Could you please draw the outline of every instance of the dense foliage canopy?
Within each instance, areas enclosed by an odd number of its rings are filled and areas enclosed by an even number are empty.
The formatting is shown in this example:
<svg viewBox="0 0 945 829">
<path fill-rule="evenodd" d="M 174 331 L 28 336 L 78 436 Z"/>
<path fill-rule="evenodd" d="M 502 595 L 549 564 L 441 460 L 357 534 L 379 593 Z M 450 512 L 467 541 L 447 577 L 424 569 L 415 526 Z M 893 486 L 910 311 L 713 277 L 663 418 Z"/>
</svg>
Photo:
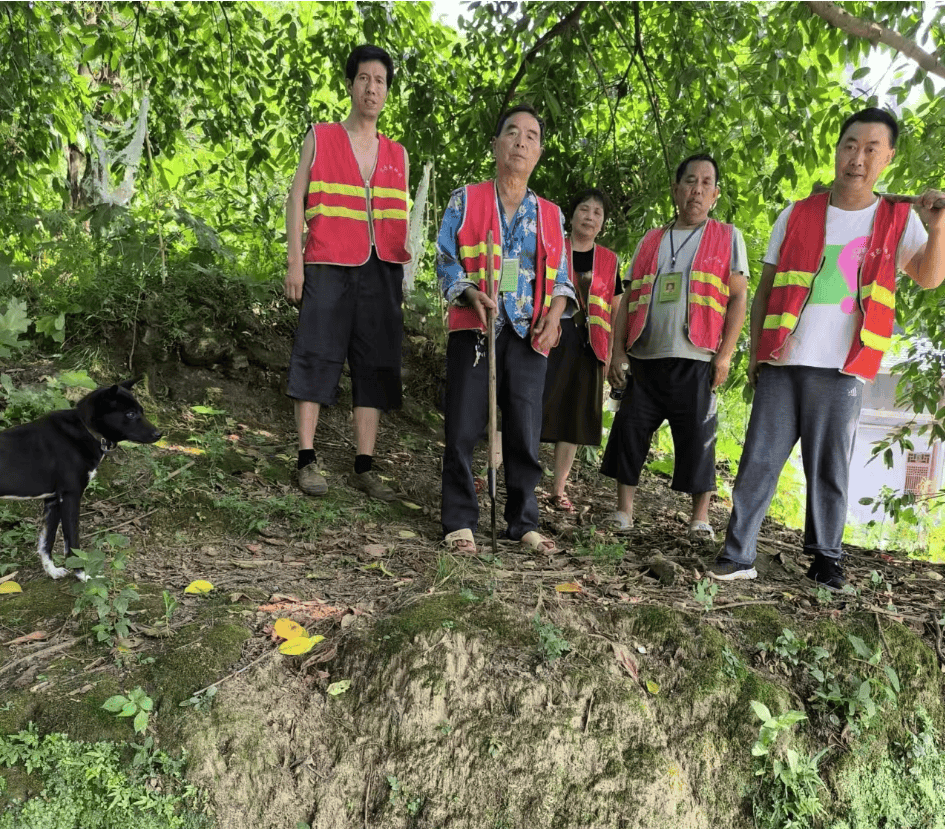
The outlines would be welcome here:
<svg viewBox="0 0 945 829">
<path fill-rule="evenodd" d="M 671 216 L 669 181 L 675 164 L 689 152 L 709 150 L 722 164 L 722 196 L 716 214 L 743 227 L 756 264 L 774 217 L 788 199 L 806 195 L 815 180 L 830 181 L 837 129 L 850 109 L 874 103 L 898 108 L 904 128 L 896 160 L 881 185 L 894 192 L 916 192 L 945 180 L 945 97 L 937 94 L 931 77 L 945 73 L 936 56 L 945 45 L 942 6 L 923 23 L 923 2 L 774 3 L 540 2 L 470 2 L 456 29 L 433 20 L 430 3 L 73 2 L 0 3 L 0 280 L 9 302 L 0 322 L 0 347 L 16 347 L 30 337 L 61 342 L 109 308 L 107 283 L 166 291 L 179 318 L 189 299 L 179 291 L 190 275 L 224 285 L 235 279 L 251 287 L 246 295 L 225 292 L 230 302 L 275 297 L 280 282 L 284 199 L 304 131 L 311 121 L 344 118 L 343 63 L 354 44 L 373 41 L 392 52 L 399 68 L 380 126 L 409 149 L 414 173 L 428 160 L 435 166 L 429 235 L 452 187 L 491 174 L 488 140 L 502 106 L 528 99 L 548 119 L 548 143 L 534 178 L 536 190 L 561 203 L 584 184 L 599 184 L 613 196 L 616 208 L 604 240 L 625 255 L 646 228 Z M 923 407 L 937 406 L 945 314 L 942 293 L 902 290 L 898 315 L 907 334 L 924 333 L 936 347 L 923 353 Z M 893 42 L 913 57 L 884 101 L 866 87 L 870 61 L 888 50 Z M 137 169 L 128 159 L 106 159 L 105 173 L 120 197 L 101 203 L 102 146 L 120 148 L 130 142 L 146 100 L 147 135 Z M 120 198 L 126 167 L 132 187 Z"/>
</svg>

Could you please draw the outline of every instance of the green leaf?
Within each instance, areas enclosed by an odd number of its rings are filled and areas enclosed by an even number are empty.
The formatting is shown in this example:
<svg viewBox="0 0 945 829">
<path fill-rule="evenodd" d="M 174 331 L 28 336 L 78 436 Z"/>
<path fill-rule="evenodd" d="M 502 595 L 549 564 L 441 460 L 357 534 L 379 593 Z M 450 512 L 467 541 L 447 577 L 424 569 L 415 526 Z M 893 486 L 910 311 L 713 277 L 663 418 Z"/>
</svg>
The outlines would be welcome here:
<svg viewBox="0 0 945 829">
<path fill-rule="evenodd" d="M 772 718 L 770 711 L 763 703 L 751 699 L 750 704 L 756 716 L 765 723 L 771 722 Z"/>
<path fill-rule="evenodd" d="M 136 733 L 143 733 L 147 727 L 149 718 L 148 713 L 144 711 L 140 711 L 135 717 L 133 721 L 133 726 Z"/>
<path fill-rule="evenodd" d="M 112 713 L 118 713 L 127 702 L 127 698 L 122 695 L 115 695 L 106 700 L 102 707 L 106 710 Z"/>
</svg>

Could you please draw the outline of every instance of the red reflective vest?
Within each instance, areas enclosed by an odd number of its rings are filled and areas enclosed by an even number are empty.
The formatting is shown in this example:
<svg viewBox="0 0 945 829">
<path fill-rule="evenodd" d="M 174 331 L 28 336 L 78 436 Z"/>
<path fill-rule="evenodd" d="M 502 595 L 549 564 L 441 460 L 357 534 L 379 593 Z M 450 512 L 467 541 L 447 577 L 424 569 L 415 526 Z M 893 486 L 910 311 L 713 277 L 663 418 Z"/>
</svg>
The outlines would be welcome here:
<svg viewBox="0 0 945 829">
<path fill-rule="evenodd" d="M 612 304 L 616 283 L 618 259 L 615 253 L 599 244 L 593 247 L 593 257 L 592 278 L 590 286 L 586 311 L 590 344 L 597 358 L 603 363 L 607 363 L 610 353 L 611 338 Z M 574 271 L 571 244 L 569 238 L 566 242 L 566 254 L 576 295 L 581 297 L 581 287 Z"/>
<path fill-rule="evenodd" d="M 406 264 L 411 258 L 407 250 L 408 221 L 406 179 L 406 155 L 403 146 L 380 134 L 377 161 L 368 188 L 363 179 L 345 128 L 341 123 L 313 124 L 316 146 L 305 210 L 308 232 L 304 255 L 305 263 L 360 266 L 370 259 L 372 239 L 379 258 L 389 263 Z"/>
<path fill-rule="evenodd" d="M 863 316 L 841 372 L 872 380 L 878 372 L 883 354 L 889 347 L 895 319 L 896 256 L 899 244 L 909 218 L 910 203 L 893 203 L 882 198 L 878 204 L 868 245 L 858 275 L 858 304 Z M 764 324 L 757 346 L 757 361 L 769 362 L 780 357 L 788 337 L 795 329 L 812 289 L 813 281 L 823 266 L 826 235 L 826 217 L 830 193 L 821 193 L 796 202 L 789 216 L 776 273 L 767 306 Z"/>
<path fill-rule="evenodd" d="M 720 344 L 730 292 L 730 284 L 733 226 L 709 218 L 702 235 L 689 276 L 687 301 L 688 323 L 685 333 L 694 346 L 715 352 Z M 658 267 L 658 256 L 661 239 L 670 226 L 650 230 L 644 238 L 633 265 L 628 301 L 627 341 L 626 348 L 627 352 L 643 332 L 648 314 Z"/>
<path fill-rule="evenodd" d="M 494 180 L 465 186 L 465 214 L 457 235 L 460 262 L 469 280 L 478 284 L 478 289 L 494 296 L 500 278 L 503 246 L 497 195 Z M 565 244 L 560 224 L 560 210 L 556 204 L 536 196 L 538 203 L 538 218 L 532 327 L 547 313 L 551 305 L 557 271 L 561 267 Z M 472 306 L 450 305 L 448 312 L 448 328 L 450 332 L 462 330 L 485 330 Z M 493 247 L 494 281 L 492 286 L 487 286 L 487 233 L 491 228 L 493 235 Z M 537 347 L 537 337 L 532 337 L 532 348 L 547 356 L 550 351 Z"/>
</svg>

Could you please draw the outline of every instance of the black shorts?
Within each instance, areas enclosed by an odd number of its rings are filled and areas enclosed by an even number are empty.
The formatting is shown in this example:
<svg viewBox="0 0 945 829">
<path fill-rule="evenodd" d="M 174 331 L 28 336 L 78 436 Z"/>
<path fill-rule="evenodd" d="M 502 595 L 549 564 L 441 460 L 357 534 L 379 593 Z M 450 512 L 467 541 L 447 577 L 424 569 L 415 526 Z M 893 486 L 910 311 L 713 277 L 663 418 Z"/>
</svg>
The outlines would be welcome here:
<svg viewBox="0 0 945 829">
<path fill-rule="evenodd" d="M 717 398 L 711 387 L 714 371 L 710 362 L 681 358 L 642 360 L 631 358 L 631 374 L 621 406 L 615 417 L 601 467 L 601 473 L 626 485 L 637 486 L 653 435 L 665 419 L 670 423 L 674 446 L 674 469 L 671 489 L 692 494 L 716 491 L 715 452 L 717 428 Z"/>
<path fill-rule="evenodd" d="M 287 393 L 290 398 L 327 405 L 336 404 L 343 365 L 347 361 L 351 375 L 353 405 L 387 411 L 400 408 L 402 401 L 401 370 L 403 326 L 403 265 L 382 262 L 373 250 L 370 259 L 363 266 L 306 265 L 301 310 L 289 367 Z"/>
</svg>

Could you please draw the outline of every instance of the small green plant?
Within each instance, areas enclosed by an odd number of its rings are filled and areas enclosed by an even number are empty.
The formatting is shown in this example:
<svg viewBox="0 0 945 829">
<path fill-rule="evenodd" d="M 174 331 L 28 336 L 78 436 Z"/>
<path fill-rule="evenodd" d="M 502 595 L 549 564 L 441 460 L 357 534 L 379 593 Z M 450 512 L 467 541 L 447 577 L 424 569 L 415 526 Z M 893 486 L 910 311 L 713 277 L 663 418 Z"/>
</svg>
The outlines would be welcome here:
<svg viewBox="0 0 945 829">
<path fill-rule="evenodd" d="M 126 695 L 115 695 L 111 697 L 101 707 L 119 717 L 133 717 L 133 726 L 136 733 L 143 733 L 148 729 L 150 715 L 154 707 L 153 699 L 140 687 L 136 687 Z"/>
<path fill-rule="evenodd" d="M 800 663 L 802 653 L 806 647 L 806 643 L 796 637 L 792 630 L 784 628 L 773 644 L 766 642 L 759 642 L 756 647 L 762 654 L 773 653 L 784 663 L 792 667 L 797 667 Z"/>
<path fill-rule="evenodd" d="M 173 595 L 165 589 L 162 594 L 164 606 L 164 613 L 163 620 L 165 625 L 169 630 L 171 617 L 179 606 L 179 603 Z"/>
<path fill-rule="evenodd" d="M 540 653 L 550 665 L 565 653 L 572 650 L 572 646 L 563 636 L 562 631 L 549 621 L 542 621 L 537 612 L 533 618 L 533 624 L 538 636 Z"/>
<path fill-rule="evenodd" d="M 72 615 L 79 615 L 87 606 L 95 609 L 98 621 L 92 627 L 98 642 L 107 642 L 114 647 L 120 640 L 128 637 L 130 620 L 128 614 L 130 604 L 140 598 L 135 586 L 122 578 L 127 562 L 126 548 L 130 542 L 126 537 L 112 532 L 85 550 L 73 549 L 72 554 L 66 561 L 66 567 L 84 570 L 86 580 L 74 585 L 73 591 L 77 596 Z"/>
<path fill-rule="evenodd" d="M 212 686 L 203 691 L 196 693 L 189 698 L 179 703 L 179 707 L 192 707 L 196 711 L 203 713 L 209 712 L 211 708 L 218 690 L 218 686 Z"/>
<path fill-rule="evenodd" d="M 388 775 L 386 778 L 390 790 L 389 795 L 389 803 L 395 808 L 401 805 L 410 817 L 416 817 L 420 812 L 424 806 L 425 800 L 422 796 L 411 794 L 400 782 L 396 776 Z"/>
<path fill-rule="evenodd" d="M 707 578 L 697 581 L 693 588 L 693 594 L 695 599 L 703 608 L 706 613 L 712 610 L 715 596 L 718 591 L 718 585 Z"/>
<path fill-rule="evenodd" d="M 900 685 L 897 673 L 892 665 L 881 666 L 882 648 L 870 649 L 862 639 L 849 633 L 847 637 L 859 658 L 858 662 L 872 669 L 866 678 L 852 673 L 844 677 L 837 676 L 827 665 L 829 653 L 821 648 L 811 649 L 810 661 L 805 663 L 812 678 L 817 682 L 812 699 L 814 708 L 825 713 L 829 722 L 838 728 L 844 721 L 854 735 L 870 727 L 882 703 L 895 704 L 900 690 Z"/>
<path fill-rule="evenodd" d="M 755 714 L 762 722 L 758 738 L 752 748 L 752 755 L 756 758 L 754 766 L 756 776 L 761 778 L 759 791 L 753 801 L 754 817 L 758 829 L 801 829 L 812 825 L 826 812 L 820 800 L 820 790 L 827 788 L 819 774 L 819 764 L 827 748 L 812 757 L 804 755 L 789 747 L 780 752 L 775 751 L 778 737 L 806 718 L 800 711 L 789 711 L 776 717 L 760 702 L 752 700 L 750 704 Z"/>
<path fill-rule="evenodd" d="M 733 680 L 745 675 L 746 669 L 745 665 L 741 658 L 726 645 L 722 651 L 723 662 L 722 669 L 722 673 L 727 677 Z"/>
</svg>

